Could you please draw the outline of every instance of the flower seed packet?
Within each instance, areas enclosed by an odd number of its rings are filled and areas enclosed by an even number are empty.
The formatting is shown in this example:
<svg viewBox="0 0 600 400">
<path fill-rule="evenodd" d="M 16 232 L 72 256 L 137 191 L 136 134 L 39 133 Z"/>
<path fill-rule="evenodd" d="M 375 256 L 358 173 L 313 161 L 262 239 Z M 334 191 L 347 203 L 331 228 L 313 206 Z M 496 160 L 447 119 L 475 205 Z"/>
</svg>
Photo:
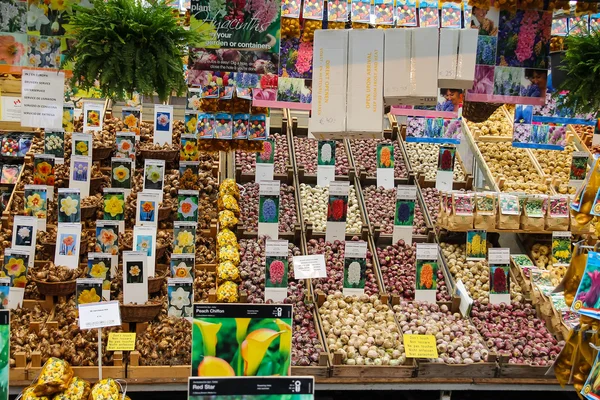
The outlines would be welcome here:
<svg viewBox="0 0 600 400">
<path fill-rule="evenodd" d="M 563 232 L 555 231 L 552 234 L 552 262 L 554 266 L 569 266 L 571 260 L 572 254 L 571 236 L 571 232 L 567 231 Z"/>
<path fill-rule="evenodd" d="M 494 213 L 496 202 L 496 193 L 492 192 L 484 192 L 480 193 L 477 193 L 475 202 L 477 214 L 480 215 L 493 215 Z"/>
<path fill-rule="evenodd" d="M 592 251 L 588 252 L 586 266 L 571 308 L 571 310 L 580 314 L 588 316 L 596 319 L 600 317 L 600 253 Z"/>
<path fill-rule="evenodd" d="M 76 279 L 76 305 L 101 302 L 103 293 L 102 289 L 103 285 L 103 279 L 88 278 Z"/>
<path fill-rule="evenodd" d="M 79 189 L 58 188 L 58 195 L 57 203 L 58 207 L 58 223 L 70 223 L 81 222 L 81 197 Z"/>
<path fill-rule="evenodd" d="M 198 160 L 193 162 L 180 162 L 179 172 L 180 174 L 180 188 L 187 190 L 195 190 L 199 189 L 199 164 Z"/>
<path fill-rule="evenodd" d="M 96 131 L 102 131 L 103 123 L 103 116 L 102 114 L 104 106 L 102 103 L 88 102 L 84 102 L 83 111 L 84 122 L 83 127 L 83 132 Z"/>
<path fill-rule="evenodd" d="M 278 239 L 278 233 L 280 209 L 280 181 L 261 181 L 259 189 L 259 207 L 258 232 L 259 236 L 266 235 L 273 239 Z"/>
<path fill-rule="evenodd" d="M 368 0 L 365 1 L 361 0 L 351 0 L 351 18 L 352 22 L 365 23 L 370 23 L 371 7 L 371 2 Z"/>
<path fill-rule="evenodd" d="M 214 137 L 217 139 L 231 139 L 232 135 L 233 123 L 231 114 L 223 113 L 217 113 L 215 116 L 215 122 Z"/>
<path fill-rule="evenodd" d="M 262 151 L 256 153 L 256 164 L 273 164 L 274 162 L 275 148 L 276 144 L 274 140 L 270 139 L 264 142 Z"/>
<path fill-rule="evenodd" d="M 198 222 L 198 215 L 199 193 L 198 191 L 190 190 L 179 190 L 178 195 L 177 221 Z"/>
<path fill-rule="evenodd" d="M 265 114 L 260 114 L 256 115 L 250 115 L 248 135 L 249 134 L 248 140 L 266 140 L 268 136 L 268 125 L 267 118 Z"/>
<path fill-rule="evenodd" d="M 111 160 L 111 188 L 119 188 L 129 190 L 131 190 L 132 186 L 133 166 L 134 168 L 133 160 L 130 159 L 113 157 Z"/>
<path fill-rule="evenodd" d="M 397 18 L 398 16 L 397 23 L 398 26 L 417 26 L 418 22 L 417 18 L 418 14 L 417 9 L 416 0 L 397 0 L 396 4 Z"/>
<path fill-rule="evenodd" d="M 123 251 L 123 304 L 145 304 L 148 300 L 148 271 L 146 265 L 148 256 L 146 252 L 128 251 Z"/>
<path fill-rule="evenodd" d="M 192 111 L 186 111 L 184 118 L 184 124 L 185 134 L 191 135 L 195 135 L 196 133 L 196 129 L 198 118 L 198 112 Z"/>
<path fill-rule="evenodd" d="M 200 110 L 202 95 L 200 88 L 188 88 L 186 102 L 186 111 L 196 111 L 196 112 Z"/>
<path fill-rule="evenodd" d="M 8 309 L 10 292 L 10 279 L 8 278 L 0 278 L 0 310 L 6 310 Z M 9 341 L 8 337 L 6 340 Z M 8 397 L 7 395 L 6 398 Z"/>
<path fill-rule="evenodd" d="M 517 196 L 501 193 L 499 196 L 499 200 L 500 212 L 505 215 L 520 215 L 520 206 L 519 201 Z"/>
<path fill-rule="evenodd" d="M 93 141 L 93 137 L 91 134 L 83 133 L 72 133 L 72 146 L 71 150 L 73 155 L 84 156 L 92 156 Z"/>
<path fill-rule="evenodd" d="M 171 254 L 170 264 L 171 276 L 178 278 L 195 278 L 195 254 Z"/>
<path fill-rule="evenodd" d="M 124 107 L 122 110 L 122 120 L 127 129 L 133 133 L 137 131 L 141 125 L 141 111 L 139 108 L 131 107 Z"/>
<path fill-rule="evenodd" d="M 46 231 L 46 223 L 48 210 L 47 186 L 41 185 L 25 185 L 24 190 L 24 209 L 25 215 L 37 217 L 38 221 L 38 229 L 42 231 Z"/>
<path fill-rule="evenodd" d="M 81 242 L 81 230 L 82 228 L 81 223 L 59 223 L 57 232 L 55 256 L 54 261 L 56 265 L 66 266 L 72 269 L 78 268 Z"/>
<path fill-rule="evenodd" d="M 44 153 L 54 155 L 58 159 L 64 159 L 64 151 L 65 153 L 64 144 L 64 131 L 46 131 L 44 135 Z"/>
<path fill-rule="evenodd" d="M 124 232 L 125 228 L 125 220 L 124 216 L 125 210 L 125 203 L 126 195 L 124 189 L 112 188 L 104 188 L 103 195 L 102 209 L 103 215 L 103 220 L 108 221 L 116 221 L 119 226 L 120 232 Z"/>
<path fill-rule="evenodd" d="M 72 105 L 65 104 L 63 107 L 62 130 L 66 132 L 73 132 L 74 130 L 74 106 Z"/>
<path fill-rule="evenodd" d="M 173 232 L 174 236 L 173 241 L 173 254 L 195 254 L 196 232 L 197 226 L 197 222 L 174 222 L 174 227 Z"/>
<path fill-rule="evenodd" d="M 158 222 L 158 218 L 160 198 L 158 194 L 142 192 L 138 193 L 136 203 L 136 225 L 145 226 L 157 226 Z"/>
<path fill-rule="evenodd" d="M 144 169 L 143 192 L 151 192 L 159 194 L 161 202 L 162 201 L 163 189 L 164 185 L 165 165 L 165 161 L 161 160 L 145 159 Z"/>
<path fill-rule="evenodd" d="M 118 132 L 116 135 L 116 145 L 115 158 L 128 158 L 135 161 L 135 140 L 136 142 L 135 134 L 131 132 Z"/>
<path fill-rule="evenodd" d="M 234 115 L 233 122 L 233 134 L 232 139 L 247 139 L 248 135 L 248 130 L 250 114 L 245 114 L 239 113 Z"/>
<path fill-rule="evenodd" d="M 275 302 L 283 302 L 287 296 L 288 274 L 289 270 L 288 249 L 288 240 L 275 240 L 267 239 L 265 245 L 265 266 L 266 270 L 265 275 L 265 301 L 271 300 Z"/>
<path fill-rule="evenodd" d="M 193 280 L 190 278 L 168 278 L 167 282 L 168 288 L 168 315 L 171 317 L 185 318 L 191 320 L 193 316 Z"/>
<path fill-rule="evenodd" d="M 92 157 L 86 156 L 79 156 L 73 155 L 71 158 L 69 188 L 79 190 L 82 198 L 84 198 L 89 196 L 92 167 Z"/>
<path fill-rule="evenodd" d="M 419 15 L 420 27 L 439 27 L 438 1 L 424 1 L 420 0 L 419 3 Z"/>
<path fill-rule="evenodd" d="M 442 27 L 447 28 L 456 28 L 460 29 L 462 26 L 462 22 L 461 5 L 456 3 L 450 2 L 444 2 L 442 5 L 442 22 Z"/>
<path fill-rule="evenodd" d="M 394 18 L 394 0 L 374 0 L 374 15 L 375 19 L 374 23 L 377 25 L 389 25 L 393 24 Z"/>
<path fill-rule="evenodd" d="M 199 113 L 197 120 L 197 126 L 196 131 L 198 138 L 205 139 L 213 139 L 214 135 L 215 115 L 208 113 Z"/>
<path fill-rule="evenodd" d="M 96 223 L 96 239 L 95 252 L 100 253 L 104 253 L 114 255 L 118 255 L 119 251 L 119 223 L 115 221 L 97 220 Z"/>
<path fill-rule="evenodd" d="M 466 253 L 467 260 L 485 260 L 487 253 L 487 231 L 483 230 L 471 230 L 467 232 Z"/>
<path fill-rule="evenodd" d="M 180 161 L 199 161 L 198 140 L 195 135 L 182 135 L 181 138 L 180 157 Z"/>
<path fill-rule="evenodd" d="M 328 4 L 328 21 L 333 22 L 346 22 L 348 19 L 348 4 L 347 0 L 331 0 L 327 2 Z"/>
<path fill-rule="evenodd" d="M 202 87 L 202 98 L 205 99 L 217 99 L 219 96 L 219 86 L 207 85 Z"/>
<path fill-rule="evenodd" d="M 113 255 L 104 253 L 92 252 L 88 254 L 88 263 L 87 278 L 103 279 L 103 297 L 108 300 L 110 300 L 110 294 L 111 278 L 117 275 L 118 259 L 118 255 Z"/>
<path fill-rule="evenodd" d="M 547 203 L 548 197 L 540 195 L 534 195 L 532 196 L 528 196 L 526 201 L 524 210 L 527 217 L 538 218 L 543 218 L 547 211 Z"/>
<path fill-rule="evenodd" d="M 154 129 L 153 144 L 172 144 L 173 117 L 173 106 L 167 105 L 155 105 L 154 108 Z"/>
<path fill-rule="evenodd" d="M 147 277 L 151 277 L 155 276 L 156 246 L 156 241 L 157 229 L 153 226 L 139 226 L 135 225 L 133 232 L 133 251 L 142 252 L 147 255 L 146 266 L 148 273 Z"/>
<path fill-rule="evenodd" d="M 299 18 L 300 14 L 300 8 L 301 0 L 283 0 L 281 3 L 281 13 L 282 17 L 291 18 Z"/>
<path fill-rule="evenodd" d="M 0 275 L 4 277 L 8 277 L 11 280 L 9 284 L 10 288 L 8 295 L 8 301 L 5 307 L 9 309 L 14 309 L 21 306 L 24 298 L 24 290 L 27 283 L 27 272 L 29 267 L 30 261 L 29 262 L 30 255 L 28 251 L 7 248 L 4 252 L 4 263 Z"/>
<path fill-rule="evenodd" d="M 303 18 L 307 19 L 318 20 L 323 20 L 324 0 L 311 0 L 309 1 L 303 1 Z"/>
<path fill-rule="evenodd" d="M 36 153 L 34 156 L 34 162 L 33 183 L 36 185 L 44 185 L 48 186 L 53 187 L 55 183 L 55 159 L 54 155 L 45 154 L 41 155 Z M 49 199 L 52 200 L 53 188 L 50 188 L 48 192 Z"/>
<path fill-rule="evenodd" d="M 222 100 L 228 100 L 232 99 L 233 95 L 234 87 L 232 86 L 224 86 L 219 88 L 219 99 Z"/>
<path fill-rule="evenodd" d="M 14 216 L 13 225 L 12 249 L 27 251 L 29 255 L 29 267 L 34 267 L 34 259 L 36 243 L 37 229 L 38 222 L 36 217 L 30 216 L 21 216 L 18 215 Z"/>
<path fill-rule="evenodd" d="M 366 270 L 366 264 L 367 244 L 364 240 L 357 242 L 347 242 L 345 247 L 344 262 L 343 294 L 349 296 L 357 295 L 358 296 L 363 295 L 367 277 Z"/>
</svg>

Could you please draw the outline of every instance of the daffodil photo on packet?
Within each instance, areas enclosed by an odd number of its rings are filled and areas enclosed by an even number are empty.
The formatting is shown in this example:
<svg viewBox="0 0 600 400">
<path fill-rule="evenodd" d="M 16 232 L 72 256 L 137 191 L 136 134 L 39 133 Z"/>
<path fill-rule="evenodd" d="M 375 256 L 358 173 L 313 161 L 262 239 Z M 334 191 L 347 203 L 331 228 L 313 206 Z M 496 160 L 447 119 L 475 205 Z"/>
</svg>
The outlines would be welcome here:
<svg viewBox="0 0 600 400">
<path fill-rule="evenodd" d="M 185 318 L 192 318 L 193 314 L 193 280 L 190 278 L 185 279 L 173 278 L 168 278 L 168 315 L 172 317 Z"/>
<path fill-rule="evenodd" d="M 102 279 L 96 279 L 90 278 L 88 279 L 78 279 L 76 285 L 76 297 L 75 297 L 77 305 L 81 304 L 94 303 L 102 301 Z"/>
<path fill-rule="evenodd" d="M 113 157 L 111 161 L 111 187 L 114 188 L 131 189 L 132 185 L 133 163 L 131 159 Z"/>
<path fill-rule="evenodd" d="M 195 254 L 171 254 L 170 264 L 171 276 L 175 278 L 195 278 Z"/>
<path fill-rule="evenodd" d="M 162 191 L 164 182 L 165 163 L 164 160 L 145 160 L 144 173 L 144 190 L 157 190 Z"/>
<path fill-rule="evenodd" d="M 264 304 L 194 304 L 194 312 L 192 336 L 192 376 L 265 376 L 276 375 L 285 376 L 290 375 L 292 327 L 292 306 L 283 304 L 272 305 Z"/>
<path fill-rule="evenodd" d="M 67 189 L 60 188 L 58 192 L 58 196 L 57 200 L 58 206 L 58 223 L 66 223 L 81 222 L 81 198 L 79 190 Z"/>
</svg>

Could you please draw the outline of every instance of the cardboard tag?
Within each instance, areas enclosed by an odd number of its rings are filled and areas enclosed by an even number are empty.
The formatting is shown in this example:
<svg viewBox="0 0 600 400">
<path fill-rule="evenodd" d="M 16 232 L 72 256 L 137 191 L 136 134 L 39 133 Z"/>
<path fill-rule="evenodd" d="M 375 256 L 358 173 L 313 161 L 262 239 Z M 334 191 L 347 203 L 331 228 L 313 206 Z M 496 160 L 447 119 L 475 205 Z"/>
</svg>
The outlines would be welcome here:
<svg viewBox="0 0 600 400">
<path fill-rule="evenodd" d="M 330 182 L 335 181 L 335 168 L 336 146 L 336 142 L 333 140 L 323 140 L 318 142 L 317 167 L 317 185 L 322 187 L 329 186 Z"/>
<path fill-rule="evenodd" d="M 394 158 L 394 149 L 393 144 L 387 144 L 379 143 L 377 146 L 377 186 L 387 189 L 393 189 L 395 185 L 394 178 L 395 159 Z"/>
<path fill-rule="evenodd" d="M 266 269 L 265 276 L 265 300 L 272 300 L 275 302 L 283 302 L 287 297 L 288 273 L 289 269 L 288 260 L 288 240 L 271 240 L 267 239 L 265 245 L 265 254 L 266 258 L 265 265 Z"/>
<path fill-rule="evenodd" d="M 325 260 L 323 253 L 318 255 L 294 256 L 293 259 L 294 277 L 297 279 L 326 278 L 327 276 Z"/>
<path fill-rule="evenodd" d="M 438 156 L 438 165 L 436 177 L 436 189 L 443 191 L 451 191 L 453 187 L 453 175 L 456 152 L 456 146 L 440 146 Z"/>
<path fill-rule="evenodd" d="M 506 248 L 491 248 L 489 251 L 488 260 L 490 281 L 489 284 L 489 300 L 491 304 L 499 304 L 503 303 L 510 304 L 510 249 Z"/>
<path fill-rule="evenodd" d="M 333 242 L 336 240 L 345 241 L 345 235 L 347 216 L 349 189 L 350 182 L 346 181 L 331 181 L 329 187 L 329 196 L 326 229 L 326 241 Z"/>
<path fill-rule="evenodd" d="M 434 335 L 405 334 L 403 338 L 407 358 L 417 358 L 434 359 L 438 358 L 438 354 L 436 340 Z"/>
<path fill-rule="evenodd" d="M 121 325 L 120 307 L 118 301 L 113 301 L 107 302 L 81 304 L 78 306 L 79 314 L 79 325 L 80 329 L 91 329 L 115 326 Z"/>
<path fill-rule="evenodd" d="M 361 241 L 348 241 L 345 243 L 344 262 L 344 269 L 343 292 L 344 295 L 352 296 L 356 295 L 359 296 L 363 294 L 366 281 L 366 264 L 367 242 Z"/>
<path fill-rule="evenodd" d="M 135 332 L 131 333 L 127 332 L 121 333 L 114 332 L 110 332 L 107 345 L 107 351 L 131 351 L 135 350 L 136 334 Z"/>
<path fill-rule="evenodd" d="M 398 186 L 396 194 L 396 202 L 393 233 L 393 243 L 397 243 L 400 239 L 404 240 L 407 245 L 412 245 L 412 239 L 414 218 L 416 201 L 416 186 Z"/>
<path fill-rule="evenodd" d="M 280 203 L 280 181 L 276 180 L 272 180 L 270 181 L 261 181 L 259 185 L 259 204 L 258 235 L 261 236 L 267 236 L 272 239 L 278 239 L 279 232 L 278 229 L 279 225 Z"/>
</svg>

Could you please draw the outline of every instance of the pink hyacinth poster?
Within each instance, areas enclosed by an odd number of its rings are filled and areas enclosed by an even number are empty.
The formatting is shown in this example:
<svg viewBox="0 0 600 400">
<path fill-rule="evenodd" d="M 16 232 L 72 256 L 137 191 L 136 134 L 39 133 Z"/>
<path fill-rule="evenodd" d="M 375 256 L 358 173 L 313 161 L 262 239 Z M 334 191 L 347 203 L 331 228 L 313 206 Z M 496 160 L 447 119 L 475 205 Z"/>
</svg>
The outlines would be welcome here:
<svg viewBox="0 0 600 400">
<path fill-rule="evenodd" d="M 500 11 L 494 8 L 486 10 L 477 7 L 473 7 L 470 27 L 479 30 L 476 61 L 475 80 L 473 88 L 467 91 L 466 100 L 474 102 L 496 102 L 516 104 L 541 105 L 545 104 L 549 63 L 549 46 L 551 34 L 552 13 L 538 10 Z"/>
<path fill-rule="evenodd" d="M 204 0 L 191 0 L 191 12 L 190 29 L 197 31 L 202 37 L 200 41 L 190 46 L 189 69 L 191 74 L 195 71 L 223 71 L 262 74 L 277 73 L 279 65 L 280 27 L 280 0 L 235 0 L 219 2 Z"/>
</svg>

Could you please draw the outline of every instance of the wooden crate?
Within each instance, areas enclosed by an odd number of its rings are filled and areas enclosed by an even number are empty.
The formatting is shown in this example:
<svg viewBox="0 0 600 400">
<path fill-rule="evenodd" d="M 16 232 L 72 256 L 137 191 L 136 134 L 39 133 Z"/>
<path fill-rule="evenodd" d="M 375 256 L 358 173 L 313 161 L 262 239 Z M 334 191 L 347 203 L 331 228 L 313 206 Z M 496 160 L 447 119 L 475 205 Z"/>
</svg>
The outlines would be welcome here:
<svg viewBox="0 0 600 400">
<path fill-rule="evenodd" d="M 313 319 L 319 340 L 323 348 L 323 352 L 321 352 L 319 357 L 318 366 L 292 366 L 292 375 L 297 376 L 313 376 L 317 379 L 321 379 L 329 377 L 330 370 L 329 361 L 329 356 L 321 327 L 322 326 L 318 312 L 314 309 L 313 314 Z"/>
<path fill-rule="evenodd" d="M 127 367 L 127 378 L 134 381 L 140 379 L 164 378 L 167 377 L 174 383 L 182 383 L 186 382 L 191 373 L 191 365 L 158 366 L 140 366 L 140 354 L 137 350 L 130 353 L 129 363 Z"/>
<path fill-rule="evenodd" d="M 334 378 L 376 378 L 409 378 L 417 376 L 418 366 L 414 360 L 407 360 L 406 364 L 398 366 L 377 366 L 373 365 L 365 366 L 360 366 L 342 365 L 342 353 L 335 353 L 331 356 L 332 362 L 332 372 L 331 376 Z"/>
<path fill-rule="evenodd" d="M 499 369 L 498 378 L 536 378 L 540 379 L 557 380 L 551 366 L 537 366 L 525 365 L 509 364 L 507 357 L 501 356 L 499 359 Z M 550 372 L 547 376 L 546 374 L 550 368 Z"/>
<path fill-rule="evenodd" d="M 424 360 L 417 360 L 418 376 L 425 378 L 439 378 L 443 377 L 462 378 L 493 378 L 497 376 L 499 367 L 496 361 L 490 362 L 482 362 L 470 364 L 454 364 L 434 363 Z"/>
<path fill-rule="evenodd" d="M 19 384 L 16 382 L 24 381 L 28 380 L 27 368 L 26 353 L 25 352 L 15 352 L 14 356 L 16 364 L 15 367 L 11 367 L 9 370 L 9 380 L 11 385 L 15 386 Z"/>
</svg>

